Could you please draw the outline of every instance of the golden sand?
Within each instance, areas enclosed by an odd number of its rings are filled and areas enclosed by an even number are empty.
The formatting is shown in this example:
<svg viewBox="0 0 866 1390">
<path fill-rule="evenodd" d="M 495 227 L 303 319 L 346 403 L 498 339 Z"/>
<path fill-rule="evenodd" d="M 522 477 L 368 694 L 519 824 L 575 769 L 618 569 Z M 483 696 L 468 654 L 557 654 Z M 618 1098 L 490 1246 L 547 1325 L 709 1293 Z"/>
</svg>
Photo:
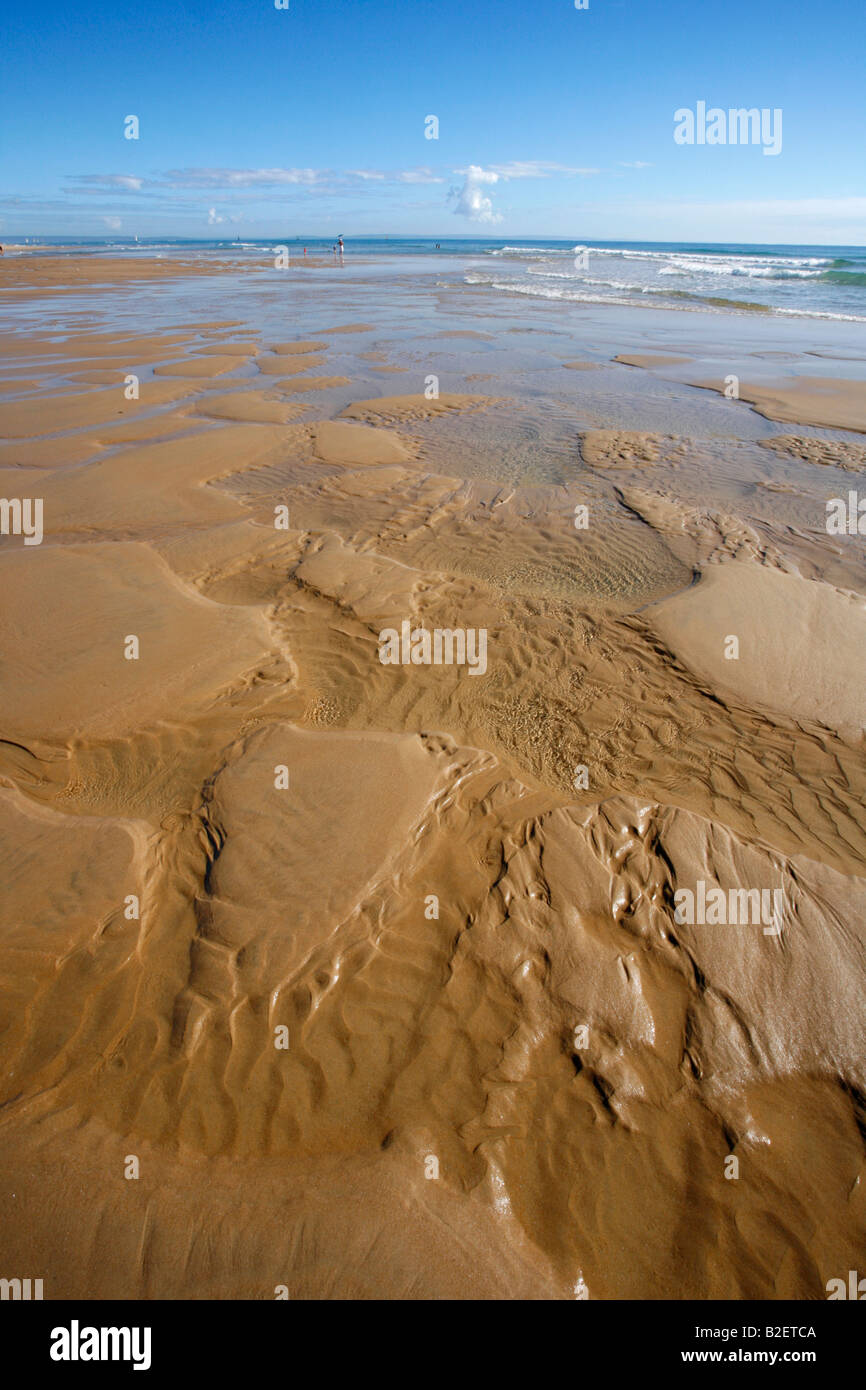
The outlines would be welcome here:
<svg viewBox="0 0 866 1390">
<path fill-rule="evenodd" d="M 796 387 L 783 384 L 774 385 L 739 383 L 739 399 L 750 403 L 758 413 L 771 420 L 866 432 L 866 386 L 859 380 L 798 377 Z M 694 381 L 694 385 L 724 393 L 724 382 Z"/>
<path fill-rule="evenodd" d="M 622 364 L 651 369 L 657 367 L 674 365 L 690 361 L 687 357 L 669 354 L 653 353 L 647 353 L 635 354 L 625 353 L 615 355 L 614 361 Z"/>
<path fill-rule="evenodd" d="M 347 382 L 293 374 L 329 362 L 329 334 L 370 331 L 359 322 L 275 346 L 230 323 L 237 340 L 202 344 L 221 326 L 113 341 L 108 334 L 10 344 L 30 380 L 77 371 L 81 388 L 3 401 L 0 494 L 44 499 L 43 544 L 4 535 L 0 552 L 0 823 L 6 862 L 0 916 L 2 1266 L 41 1274 L 47 1298 L 271 1298 L 280 1283 L 296 1298 L 569 1298 L 586 1286 L 592 1298 L 812 1298 L 861 1258 L 866 1218 L 864 1167 L 864 597 L 821 572 L 824 538 L 780 526 L 770 535 L 709 495 L 697 506 L 676 494 L 668 471 L 692 446 L 654 431 L 584 429 L 569 480 L 508 485 L 462 469 L 459 429 L 510 406 L 507 392 L 361 398 L 335 414 L 279 396 Z M 482 679 L 457 666 L 382 664 L 378 636 L 406 620 L 424 629 L 485 629 L 491 664 Z M 674 893 L 699 881 L 783 893 L 781 931 L 675 921 Z M 855 467 L 849 444 L 778 437 L 785 459 Z M 11 279 L 20 286 L 68 283 L 47 263 L 28 276 L 21 257 Z M 574 527 L 590 479 L 605 525 Z M 122 378 L 148 359 L 159 367 L 126 402 Z M 830 408 L 807 385 L 800 420 Z"/>
</svg>

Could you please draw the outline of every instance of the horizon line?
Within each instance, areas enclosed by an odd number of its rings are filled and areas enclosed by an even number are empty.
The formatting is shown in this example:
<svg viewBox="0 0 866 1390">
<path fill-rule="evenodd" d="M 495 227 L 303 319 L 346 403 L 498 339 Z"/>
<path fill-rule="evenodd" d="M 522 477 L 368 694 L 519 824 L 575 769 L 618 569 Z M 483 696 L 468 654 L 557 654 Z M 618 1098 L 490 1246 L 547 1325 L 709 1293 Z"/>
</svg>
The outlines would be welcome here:
<svg viewBox="0 0 866 1390">
<path fill-rule="evenodd" d="M 447 241 L 486 240 L 507 243 L 511 241 L 565 242 L 575 241 L 579 244 L 604 243 L 608 242 L 620 245 L 652 245 L 667 246 L 701 245 L 713 247 L 817 247 L 866 250 L 866 243 L 818 241 L 712 241 L 706 238 L 694 237 L 677 240 L 649 238 L 546 236 L 529 233 L 515 233 L 502 237 L 466 234 L 400 233 L 365 232 L 356 234 L 342 234 L 344 241 L 384 240 L 405 241 L 417 240 L 443 242 Z M 48 238 L 69 244 L 85 241 L 103 242 L 136 240 L 145 242 L 165 238 L 195 242 L 227 241 L 273 242 L 281 235 L 295 241 L 336 241 L 340 234 L 324 233 L 287 234 L 281 233 L 242 236 L 196 235 L 168 232 L 139 233 L 116 231 L 112 233 L 82 233 L 65 237 L 60 233 L 11 233 L 4 239 L 0 229 L 0 244 L 17 245 L 20 238 L 38 242 Z"/>
</svg>

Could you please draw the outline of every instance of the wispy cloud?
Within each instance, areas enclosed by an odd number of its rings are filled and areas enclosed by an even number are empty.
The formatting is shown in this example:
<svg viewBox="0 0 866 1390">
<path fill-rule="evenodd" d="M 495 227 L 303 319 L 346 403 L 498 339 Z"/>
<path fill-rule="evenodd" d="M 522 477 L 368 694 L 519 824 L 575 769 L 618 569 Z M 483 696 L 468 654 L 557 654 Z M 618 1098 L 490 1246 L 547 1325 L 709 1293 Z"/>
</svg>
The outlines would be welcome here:
<svg viewBox="0 0 866 1390">
<path fill-rule="evenodd" d="M 189 168 L 167 171 L 159 182 L 174 189 L 193 188 L 246 188 L 259 187 L 264 188 L 282 185 L 312 185 L 326 180 L 331 176 L 330 171 L 313 169 L 281 168 L 256 169 L 206 168 Z"/>
<path fill-rule="evenodd" d="M 862 244 L 866 213 L 866 195 L 706 202 L 694 196 L 637 200 L 633 196 L 581 201 L 581 237 L 616 240 L 627 225 L 632 239 L 659 240 L 706 238 L 719 241 L 784 242 L 836 245 Z M 165 231 L 170 222 L 194 236 L 206 221 L 211 199 L 202 197 L 200 189 L 174 191 L 148 185 L 144 190 L 78 188 L 63 194 L 42 196 L 0 193 L 0 216 L 5 216 L 5 235 L 56 231 L 58 227 L 93 232 L 106 228 L 118 232 L 111 219 L 121 222 L 126 230 L 156 234 Z M 230 224 L 243 221 L 253 235 L 278 236 L 284 231 L 287 201 L 305 205 L 312 194 L 322 200 L 318 214 L 324 226 L 338 212 L 342 230 L 348 227 L 345 201 L 332 210 L 325 201 L 332 192 L 326 185 L 300 185 L 296 190 L 241 188 L 213 197 L 214 209 Z M 491 227 L 502 219 L 494 202 L 506 180 L 496 169 L 471 166 L 447 193 L 447 207 L 469 221 Z M 381 219 L 381 197 L 399 198 L 398 207 L 424 216 L 428 232 L 430 217 L 441 211 L 440 193 L 425 189 L 425 201 L 407 202 L 400 196 L 410 192 L 407 179 L 387 184 L 357 180 L 351 185 L 359 229 L 365 216 Z M 540 218 L 548 235 L 572 236 L 574 209 L 572 199 L 566 206 L 533 204 L 516 226 L 513 211 L 508 209 L 513 236 L 538 235 Z"/>
<path fill-rule="evenodd" d="M 86 174 L 73 176 L 73 181 L 81 185 L 90 186 L 104 191 L 110 189 L 122 189 L 132 191 L 138 191 L 142 188 L 144 181 L 141 177 L 122 174 Z"/>
<path fill-rule="evenodd" d="M 446 182 L 443 176 L 435 174 L 428 166 L 400 172 L 396 177 L 400 182 L 412 184 L 440 184 Z"/>
<path fill-rule="evenodd" d="M 145 177 L 122 174 L 85 174 L 70 176 L 74 191 L 93 194 L 118 190 L 153 194 L 162 191 L 181 192 L 185 190 L 256 191 L 264 192 L 294 187 L 319 192 L 341 192 L 371 184 L 384 185 L 440 185 L 448 182 L 445 174 L 425 165 L 402 170 L 307 168 L 267 168 L 191 167 L 171 169 Z M 563 165 L 545 161 L 510 161 L 483 169 L 476 165 L 452 170 L 471 185 L 503 179 L 540 179 L 561 176 L 588 175 L 599 173 L 597 169 Z"/>
<path fill-rule="evenodd" d="M 372 169 L 368 168 L 346 170 L 298 168 L 233 169 L 229 168 L 190 168 L 168 171 L 157 180 L 160 185 L 178 190 L 188 188 L 253 189 L 267 189 L 289 186 L 342 189 L 369 183 L 391 184 L 404 183 L 443 183 L 445 178 L 428 167 L 423 166 L 401 171 Z"/>
<path fill-rule="evenodd" d="M 588 175 L 600 174 L 601 170 L 594 167 L 569 166 L 547 161 L 511 161 L 503 164 L 491 164 L 490 169 L 505 179 L 520 178 L 547 178 L 559 176 Z"/>
<path fill-rule="evenodd" d="M 540 160 L 514 160 L 486 166 L 476 165 L 449 170 L 424 165 L 406 169 L 278 167 L 239 168 L 219 166 L 174 168 L 142 175 L 119 173 L 91 173 L 72 176 L 66 191 L 71 195 L 84 195 L 95 204 L 102 195 L 127 193 L 141 199 L 142 207 L 160 208 L 165 216 L 173 212 L 194 217 L 195 195 L 208 191 L 226 205 L 222 213 L 212 206 L 207 213 L 208 226 L 234 221 L 237 204 L 284 202 L 289 197 L 325 199 L 349 195 L 356 197 L 392 196 L 399 188 L 447 185 L 455 174 L 463 181 L 449 188 L 445 196 L 454 214 L 478 223 L 493 225 L 504 220 L 487 191 L 499 181 L 566 178 L 599 173 L 597 169 Z M 131 204 L 98 207 L 98 212 L 132 214 Z"/>
<path fill-rule="evenodd" d="M 635 169 L 641 169 L 653 167 L 653 165 L 649 162 L 637 160 L 639 161 L 618 161 L 619 167 Z"/>
</svg>

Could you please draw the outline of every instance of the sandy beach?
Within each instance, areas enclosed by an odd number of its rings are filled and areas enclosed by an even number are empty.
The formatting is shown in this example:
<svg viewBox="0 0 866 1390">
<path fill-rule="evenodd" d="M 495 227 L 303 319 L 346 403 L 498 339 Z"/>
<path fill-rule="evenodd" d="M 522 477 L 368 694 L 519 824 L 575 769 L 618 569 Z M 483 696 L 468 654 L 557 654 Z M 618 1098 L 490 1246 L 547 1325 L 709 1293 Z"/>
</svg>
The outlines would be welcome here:
<svg viewBox="0 0 866 1390">
<path fill-rule="evenodd" d="M 0 908 L 0 1261 L 5 1270 L 44 1271 L 46 1297 L 272 1299 L 277 1285 L 301 1299 L 823 1299 L 827 1280 L 861 1263 L 866 1224 L 866 1021 L 866 564 L 856 499 L 866 467 L 866 363 L 853 360 L 851 326 L 589 306 L 500 298 L 436 267 L 419 279 L 383 258 L 296 257 L 285 272 L 232 257 L 8 254 L 0 264 L 6 327 L 0 339 L 0 816 L 6 869 Z M 485 634 L 484 663 L 401 654 L 406 633 Z M 727 916 L 688 920 L 701 884 L 720 891 Z M 732 919 L 739 893 L 775 902 L 773 918 Z M 828 527 L 835 498 L 854 526 Z"/>
</svg>

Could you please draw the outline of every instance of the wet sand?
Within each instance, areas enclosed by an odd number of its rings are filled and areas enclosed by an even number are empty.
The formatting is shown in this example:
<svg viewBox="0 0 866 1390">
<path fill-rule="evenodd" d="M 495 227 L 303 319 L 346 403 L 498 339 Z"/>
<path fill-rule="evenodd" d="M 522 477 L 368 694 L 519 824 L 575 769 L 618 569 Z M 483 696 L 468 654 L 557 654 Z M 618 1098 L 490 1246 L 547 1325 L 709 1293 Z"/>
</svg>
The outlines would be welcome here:
<svg viewBox="0 0 866 1390">
<path fill-rule="evenodd" d="M 789 383 L 757 384 L 739 383 L 739 399 L 749 402 L 760 414 L 771 420 L 826 427 L 842 430 L 866 432 L 866 387 L 861 380 L 814 378 L 799 376 L 795 388 Z M 700 386 L 724 392 L 724 383 L 694 382 Z"/>
<path fill-rule="evenodd" d="M 43 501 L 41 544 L 0 536 L 0 818 L 6 854 L 0 944 L 2 1266 L 43 1278 L 46 1298 L 271 1298 L 280 1284 L 295 1298 L 814 1298 L 861 1259 L 866 1218 L 864 1167 L 866 570 L 859 536 L 827 532 L 826 503 L 858 486 L 862 387 L 845 373 L 747 389 L 732 403 L 666 371 L 698 377 L 694 344 L 672 314 L 665 353 L 645 353 L 639 334 L 608 355 L 574 319 L 529 305 L 525 322 L 498 321 L 479 295 L 472 329 L 459 296 L 430 295 L 430 322 L 405 323 L 396 297 L 357 279 L 291 281 L 277 312 L 236 318 L 231 269 L 136 261 L 134 280 L 163 279 L 194 299 L 218 272 L 231 319 L 163 318 L 149 329 L 136 321 L 135 287 L 110 327 L 131 276 L 96 258 L 58 268 L 20 255 L 1 267 L 21 314 L 0 343 L 0 496 Z M 410 628 L 487 632 L 487 668 L 380 661 L 381 632 Z M 677 921 L 675 894 L 701 881 L 730 892 L 782 893 L 778 922 Z"/>
</svg>

